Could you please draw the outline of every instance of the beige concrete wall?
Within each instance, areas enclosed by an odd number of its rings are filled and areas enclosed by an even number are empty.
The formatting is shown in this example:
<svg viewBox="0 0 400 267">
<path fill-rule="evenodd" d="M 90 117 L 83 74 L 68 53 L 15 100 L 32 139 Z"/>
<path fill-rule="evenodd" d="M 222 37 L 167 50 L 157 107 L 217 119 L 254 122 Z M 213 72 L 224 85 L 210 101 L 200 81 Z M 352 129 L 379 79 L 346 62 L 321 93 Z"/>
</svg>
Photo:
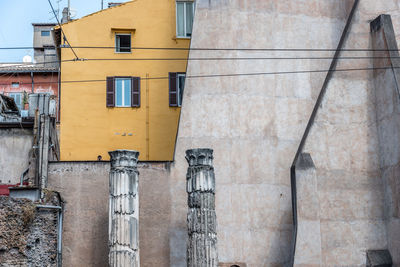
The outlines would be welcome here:
<svg viewBox="0 0 400 267">
<path fill-rule="evenodd" d="M 384 207 L 385 200 L 384 183 L 381 177 L 379 162 L 379 146 L 375 107 L 375 91 L 372 71 L 348 71 L 344 72 L 336 72 L 329 84 L 324 100 L 321 105 L 315 122 L 313 126 L 304 151 L 311 153 L 317 170 L 320 210 L 322 253 L 322 266 L 365 266 L 366 258 L 366 251 L 371 249 L 386 249 L 388 245 Z M 398 18 L 400 7 L 398 1 L 360 1 L 350 33 L 345 45 L 344 49 L 364 48 L 371 49 L 369 22 L 382 13 L 391 13 Z M 336 69 L 372 68 L 372 60 L 369 58 L 352 60 L 341 59 Z M 344 52 L 340 56 L 348 56 L 367 57 L 372 56 L 372 52 Z"/>
<path fill-rule="evenodd" d="M 290 259 L 292 228 L 290 184 L 290 166 L 316 97 L 325 76 L 321 72 L 285 75 L 261 75 L 186 79 L 186 83 L 174 164 L 171 169 L 172 231 L 176 237 L 171 236 L 171 266 L 185 266 L 185 244 L 181 244 L 181 238 L 186 236 L 186 198 L 176 196 L 185 196 L 185 174 L 187 165 L 184 158 L 185 149 L 207 147 L 214 149 L 216 181 L 216 202 L 219 258 L 221 262 L 243 262 L 250 266 L 281 266 L 288 263 Z M 236 48 L 330 48 L 336 47 L 352 1 L 217 1 L 199 0 L 197 4 L 191 47 Z M 327 69 L 331 60 L 253 60 L 223 61 L 189 61 L 187 75 L 201 75 L 274 72 Z M 333 56 L 333 51 L 324 53 L 302 52 L 198 51 L 191 50 L 190 57 L 250 57 Z"/>
<path fill-rule="evenodd" d="M 20 129 L 0 129 L 0 184 L 15 184 L 20 182 L 20 177 L 23 172 L 27 169 L 29 161 L 29 153 L 32 148 L 33 141 L 33 137 L 32 130 L 26 129 Z"/>
<path fill-rule="evenodd" d="M 108 266 L 108 210 L 109 162 L 59 162 L 50 164 L 49 171 L 49 188 L 60 192 L 65 202 L 65 207 L 63 231 L 63 266 Z M 168 187 L 169 189 L 168 171 L 163 163 L 156 164 L 139 164 L 139 197 L 140 205 L 139 220 L 140 224 L 139 237 L 141 266 L 169 266 L 169 226 L 171 202 Z"/>
<path fill-rule="evenodd" d="M 376 111 L 380 158 L 381 176 L 384 184 L 385 202 L 384 210 L 387 227 L 388 244 L 388 248 L 393 258 L 394 264 L 400 265 L 400 178 L 399 174 L 400 160 L 399 141 L 400 135 L 400 95 L 398 89 L 399 85 L 400 69 L 377 69 L 393 65 L 398 67 L 400 62 L 397 43 L 389 16 L 381 16 L 371 23 L 372 27 L 372 47 L 375 49 L 388 49 L 393 51 L 388 52 L 384 51 L 375 51 L 374 56 L 387 58 L 378 58 L 374 60 L 374 67 L 377 68 L 374 72 L 374 79 L 376 102 Z"/>
<path fill-rule="evenodd" d="M 216 200 L 220 261 L 225 262 L 241 261 L 251 266 L 269 266 L 286 264 L 289 260 L 292 228 L 289 169 L 315 100 L 326 73 L 306 73 L 286 75 L 262 75 L 187 79 L 174 164 L 171 170 L 171 196 L 184 195 L 185 169 L 184 151 L 189 148 L 208 147 L 215 149 L 215 166 L 217 186 Z M 380 175 L 372 75 L 370 71 L 337 72 L 330 83 L 326 97 L 311 134 L 305 152 L 311 152 L 317 170 L 321 225 L 321 260 L 323 266 L 365 266 L 366 249 L 387 248 L 386 230 L 383 212 L 384 202 L 383 184 Z M 343 27 L 353 1 L 217 1 L 205 1 L 198 1 L 191 47 L 276 48 L 336 48 Z M 189 62 L 187 75 L 225 74 L 328 69 L 330 60 L 309 60 L 244 61 Z M 387 12 L 398 15 L 399 1 L 367 1 L 360 1 L 355 20 L 345 47 L 350 48 L 370 48 L 369 22 L 379 14 Z M 210 56 L 230 57 L 251 56 L 332 56 L 333 52 L 306 53 L 282 52 L 229 52 L 191 51 L 190 57 Z M 186 199 L 171 198 L 173 202 L 171 226 L 179 237 L 185 234 Z M 347 60 L 340 60 L 338 69 L 371 67 L 371 60 Z M 185 254 L 181 246 L 171 246 L 171 261 L 176 266 L 184 266 Z M 346 56 L 370 56 L 367 52 L 356 54 L 347 52 Z"/>
<path fill-rule="evenodd" d="M 294 266 L 322 266 L 321 224 L 320 215 L 320 206 L 318 192 L 318 179 L 314 165 L 310 155 L 308 154 L 301 154 L 300 159 L 296 165 L 297 210 L 297 233 L 294 264 Z"/>
</svg>

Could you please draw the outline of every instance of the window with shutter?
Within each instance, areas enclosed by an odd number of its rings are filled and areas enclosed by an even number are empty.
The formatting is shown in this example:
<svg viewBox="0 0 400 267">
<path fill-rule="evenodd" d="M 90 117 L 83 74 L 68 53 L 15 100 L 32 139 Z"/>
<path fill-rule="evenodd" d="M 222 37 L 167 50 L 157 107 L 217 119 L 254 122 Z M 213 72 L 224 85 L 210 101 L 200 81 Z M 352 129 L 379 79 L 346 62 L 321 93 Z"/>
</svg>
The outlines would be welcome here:
<svg viewBox="0 0 400 267">
<path fill-rule="evenodd" d="M 120 76 L 116 76 L 112 77 L 107 77 L 107 107 L 140 107 L 140 77 Z"/>
<path fill-rule="evenodd" d="M 171 73 L 173 72 L 169 73 L 169 106 L 173 106 L 174 107 L 178 106 L 177 97 L 177 73 Z"/>
<path fill-rule="evenodd" d="M 115 78 L 113 77 L 107 77 L 106 86 L 106 106 L 109 107 L 114 107 L 115 105 L 115 89 L 114 82 Z"/>
<path fill-rule="evenodd" d="M 134 107 L 140 107 L 140 77 L 131 77 L 131 106 Z"/>
<path fill-rule="evenodd" d="M 180 72 L 176 73 L 171 72 L 170 74 L 169 72 L 169 105 L 173 107 L 180 107 L 182 103 L 182 99 L 183 95 L 185 80 L 185 73 Z"/>
</svg>

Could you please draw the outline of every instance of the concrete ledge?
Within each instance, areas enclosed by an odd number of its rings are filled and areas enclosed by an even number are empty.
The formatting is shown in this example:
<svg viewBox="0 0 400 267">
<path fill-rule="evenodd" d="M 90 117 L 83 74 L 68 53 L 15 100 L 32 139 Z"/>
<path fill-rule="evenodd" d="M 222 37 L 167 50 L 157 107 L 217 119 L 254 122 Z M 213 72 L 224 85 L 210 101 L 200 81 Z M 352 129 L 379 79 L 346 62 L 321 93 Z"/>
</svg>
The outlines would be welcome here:
<svg viewBox="0 0 400 267">
<path fill-rule="evenodd" d="M 11 187 L 10 189 L 9 187 L 10 193 L 10 197 L 14 199 L 28 199 L 32 201 L 36 201 L 39 200 L 40 196 L 40 192 L 38 188 L 34 187 Z"/>
</svg>

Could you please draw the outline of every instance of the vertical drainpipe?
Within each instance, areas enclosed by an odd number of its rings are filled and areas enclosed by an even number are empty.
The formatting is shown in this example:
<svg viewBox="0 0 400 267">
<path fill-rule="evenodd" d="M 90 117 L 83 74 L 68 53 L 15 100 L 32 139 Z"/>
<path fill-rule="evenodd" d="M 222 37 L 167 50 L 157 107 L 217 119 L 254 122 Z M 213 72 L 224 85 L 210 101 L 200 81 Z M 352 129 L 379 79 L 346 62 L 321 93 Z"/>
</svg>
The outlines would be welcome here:
<svg viewBox="0 0 400 267">
<path fill-rule="evenodd" d="M 201 148 L 199 149 L 191 149 L 186 151 L 186 159 L 189 165 L 186 178 L 187 182 L 188 204 L 189 208 L 187 218 L 189 240 L 187 250 L 187 267 L 217 267 L 218 263 L 216 223 L 215 200 L 215 178 L 213 164 L 213 149 Z"/>
<path fill-rule="evenodd" d="M 31 76 L 32 86 L 32 90 L 31 88 L 33 94 L 34 92 L 34 79 L 33 72 L 31 72 Z"/>
<path fill-rule="evenodd" d="M 60 121 L 60 116 L 61 100 L 61 58 L 60 56 L 60 60 L 58 67 L 58 106 L 57 104 L 58 108 L 57 112 L 58 116 L 58 121 Z"/>
<path fill-rule="evenodd" d="M 139 215 L 138 182 L 139 174 L 137 167 L 139 152 L 130 150 L 117 150 L 109 152 L 111 165 L 109 180 L 109 266 L 113 267 L 122 266 L 133 266 L 140 267 L 139 250 Z"/>
</svg>

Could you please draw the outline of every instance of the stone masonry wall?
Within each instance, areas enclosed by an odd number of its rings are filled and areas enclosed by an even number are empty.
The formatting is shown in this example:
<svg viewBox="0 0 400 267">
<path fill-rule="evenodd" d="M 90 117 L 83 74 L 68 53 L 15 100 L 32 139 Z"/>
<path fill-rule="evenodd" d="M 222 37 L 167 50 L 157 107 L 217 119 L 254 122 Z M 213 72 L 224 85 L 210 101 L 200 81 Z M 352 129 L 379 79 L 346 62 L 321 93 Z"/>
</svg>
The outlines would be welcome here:
<svg viewBox="0 0 400 267">
<path fill-rule="evenodd" d="M 15 266 L 56 266 L 57 262 L 57 211 L 49 210 L 40 210 L 36 209 L 36 204 L 29 200 L 23 199 L 15 200 L 1 195 L 0 200 L 0 266 L 8 267 Z M 60 205 L 55 200 L 50 198 L 46 204 L 50 204 Z"/>
</svg>

